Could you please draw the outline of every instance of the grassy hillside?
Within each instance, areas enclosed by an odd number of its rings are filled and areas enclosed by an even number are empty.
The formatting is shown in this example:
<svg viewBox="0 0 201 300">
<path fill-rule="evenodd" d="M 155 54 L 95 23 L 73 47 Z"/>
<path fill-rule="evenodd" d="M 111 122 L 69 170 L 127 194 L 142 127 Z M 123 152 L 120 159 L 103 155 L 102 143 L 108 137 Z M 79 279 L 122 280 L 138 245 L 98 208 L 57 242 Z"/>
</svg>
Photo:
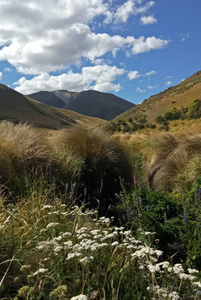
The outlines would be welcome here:
<svg viewBox="0 0 201 300">
<path fill-rule="evenodd" d="M 94 118 L 88 118 L 77 113 L 72 114 L 68 111 L 55 108 L 48 106 L 21 94 L 11 89 L 4 85 L 0 85 L 0 120 L 8 120 L 17 123 L 22 122 L 22 123 L 26 122 L 37 127 L 52 129 L 56 129 L 63 128 L 76 125 L 85 125 L 85 123 L 89 126 L 95 126 L 98 124 L 103 122 Z"/>
<path fill-rule="evenodd" d="M 174 127 L 178 126 L 182 128 L 184 124 L 189 123 L 186 121 L 200 118 L 201 114 L 201 70 L 195 74 L 182 82 L 176 86 L 171 87 L 164 91 L 147 99 L 140 104 L 122 114 L 113 120 L 113 123 L 120 124 L 120 128 L 124 130 L 124 123 L 122 127 L 122 123 L 124 122 L 128 123 L 129 127 L 132 128 L 132 122 L 136 122 L 138 124 L 145 125 L 145 127 L 155 127 L 151 125 L 154 125 L 158 128 L 163 127 L 163 125 L 169 123 L 169 128 L 174 131 Z M 166 119 L 158 122 L 158 116 L 165 118 Z M 175 120 L 179 120 L 176 123 Z M 124 131 L 130 131 L 127 129 Z"/>
</svg>

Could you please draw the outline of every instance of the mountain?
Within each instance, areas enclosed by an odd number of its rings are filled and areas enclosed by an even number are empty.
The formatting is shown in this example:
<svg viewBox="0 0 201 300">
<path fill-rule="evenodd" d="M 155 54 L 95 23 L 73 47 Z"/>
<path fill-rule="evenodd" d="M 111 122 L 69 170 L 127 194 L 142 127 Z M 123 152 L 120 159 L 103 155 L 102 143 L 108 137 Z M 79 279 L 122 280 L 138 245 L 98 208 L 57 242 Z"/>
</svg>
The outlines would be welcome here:
<svg viewBox="0 0 201 300">
<path fill-rule="evenodd" d="M 57 90 L 52 92 L 43 91 L 36 93 L 28 95 L 29 97 L 51 106 L 63 108 L 77 112 L 87 116 L 95 117 L 107 120 L 111 120 L 120 114 L 124 112 L 134 106 L 134 104 L 121 98 L 109 93 L 104 93 L 96 91 L 91 90 L 79 92 L 80 93 L 65 91 L 67 90 Z"/>
<path fill-rule="evenodd" d="M 175 126 L 173 127 L 181 126 L 186 124 L 186 127 L 190 126 L 190 124 L 195 123 L 201 127 L 200 121 L 201 113 L 201 70 L 185 80 L 181 82 L 177 85 L 169 88 L 164 91 L 145 100 L 141 103 L 122 114 L 112 120 L 113 128 L 116 130 L 130 131 L 131 133 L 133 127 L 155 127 L 161 130 L 165 129 L 168 130 L 168 127 Z M 125 130 L 125 123 L 126 125 L 126 130 Z"/>
<path fill-rule="evenodd" d="M 55 108 L 52 107 L 39 102 L 21 94 L 10 88 L 4 85 L 0 84 L 0 120 L 7 120 L 16 123 L 22 122 L 26 122 L 35 126 L 44 128 L 55 129 L 64 128 L 69 126 L 86 124 L 88 126 L 92 126 L 96 124 L 101 124 L 105 121 L 94 118 L 83 116 L 77 113 L 73 114 L 67 110 Z"/>
</svg>

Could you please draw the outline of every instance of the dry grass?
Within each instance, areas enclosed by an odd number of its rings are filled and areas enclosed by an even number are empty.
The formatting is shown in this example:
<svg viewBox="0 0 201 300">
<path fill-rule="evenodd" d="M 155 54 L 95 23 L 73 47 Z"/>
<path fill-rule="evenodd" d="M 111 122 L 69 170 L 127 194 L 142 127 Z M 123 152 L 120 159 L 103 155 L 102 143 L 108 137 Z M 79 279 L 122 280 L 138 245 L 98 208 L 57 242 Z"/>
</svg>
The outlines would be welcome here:
<svg viewBox="0 0 201 300">
<path fill-rule="evenodd" d="M 43 162 L 43 161 L 47 162 L 48 155 L 49 151 L 46 144 L 44 140 L 41 136 L 39 132 L 29 125 L 25 124 L 21 124 L 15 125 L 12 123 L 4 121 L 0 125 L 0 169 L 1 183 L 5 184 L 14 180 L 16 176 L 21 175 L 26 170 L 28 173 L 33 168 L 38 166 L 38 164 Z"/>
<path fill-rule="evenodd" d="M 165 189 L 177 191 L 182 190 L 183 192 L 189 188 L 189 184 L 192 184 L 193 180 L 195 176 L 201 175 L 201 169 L 197 163 L 200 162 L 201 152 L 201 135 L 197 135 L 184 137 L 179 139 L 172 135 L 167 134 L 160 139 L 156 145 L 156 151 L 154 155 L 150 166 L 148 170 L 150 181 L 155 189 L 159 189 L 161 190 Z"/>
<path fill-rule="evenodd" d="M 81 181 L 84 187 L 86 188 L 97 197 L 101 197 L 100 194 L 104 199 L 114 198 L 114 194 L 120 191 L 120 178 L 125 180 L 126 182 L 130 182 L 132 177 L 131 165 L 128 156 L 120 145 L 120 143 L 116 141 L 114 137 L 110 136 L 107 132 L 99 128 L 92 129 L 82 128 L 73 128 L 69 131 L 63 130 L 56 135 L 50 138 L 50 144 L 64 152 L 70 153 L 74 155 L 76 159 L 84 161 L 81 177 Z"/>
</svg>

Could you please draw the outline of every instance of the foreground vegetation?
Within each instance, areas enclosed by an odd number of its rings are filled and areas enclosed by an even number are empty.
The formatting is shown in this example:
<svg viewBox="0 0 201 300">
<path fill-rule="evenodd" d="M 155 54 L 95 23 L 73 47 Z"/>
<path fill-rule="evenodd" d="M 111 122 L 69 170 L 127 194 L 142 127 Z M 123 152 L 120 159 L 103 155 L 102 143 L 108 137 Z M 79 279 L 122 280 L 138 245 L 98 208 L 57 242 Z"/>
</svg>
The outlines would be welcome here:
<svg viewBox="0 0 201 300">
<path fill-rule="evenodd" d="M 3 122 L 0 126 L 0 179 L 1 183 L 0 204 L 0 299 L 19 299 L 56 299 L 126 300 L 135 299 L 200 299 L 201 289 L 201 233 L 200 222 L 201 210 L 200 203 L 201 197 L 200 136 L 178 138 L 174 136 L 166 135 L 150 143 L 147 152 L 151 156 L 152 160 L 132 145 L 126 149 L 113 137 L 99 129 L 88 130 L 79 128 L 66 131 L 47 133 L 37 131 L 30 126 Z M 168 167 L 174 159 L 177 163 L 177 169 Z"/>
</svg>

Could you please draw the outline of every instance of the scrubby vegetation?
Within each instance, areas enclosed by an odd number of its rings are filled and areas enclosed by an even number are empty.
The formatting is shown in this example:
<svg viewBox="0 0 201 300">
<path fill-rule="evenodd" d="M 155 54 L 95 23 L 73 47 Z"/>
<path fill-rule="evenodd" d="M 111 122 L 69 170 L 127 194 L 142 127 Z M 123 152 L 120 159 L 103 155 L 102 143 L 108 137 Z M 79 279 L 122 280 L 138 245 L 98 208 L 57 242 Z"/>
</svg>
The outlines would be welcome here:
<svg viewBox="0 0 201 300">
<path fill-rule="evenodd" d="M 58 131 L 49 133 L 37 130 L 27 125 L 2 122 L 0 126 L 0 181 L 1 185 L 0 196 L 0 298 L 17 300 L 58 299 L 69 300 L 84 299 L 98 300 L 173 299 L 200 299 L 201 289 L 201 231 L 200 227 L 201 173 L 200 163 L 201 151 L 201 140 L 200 135 L 180 138 L 166 134 L 150 143 L 149 155 L 154 152 L 151 163 L 144 156 L 142 152 L 132 151 L 132 147 L 125 148 L 113 137 L 99 128 L 89 130 L 77 128 L 67 131 Z"/>
<path fill-rule="evenodd" d="M 156 122 L 163 125 L 159 128 L 167 130 L 169 129 L 168 124 L 169 126 L 169 121 L 177 120 L 181 120 L 188 119 L 188 120 L 197 119 L 201 118 L 201 100 L 199 99 L 195 99 L 189 106 L 178 110 L 174 108 L 173 110 L 169 111 L 166 112 L 163 116 L 159 115 L 156 119 Z"/>
</svg>

